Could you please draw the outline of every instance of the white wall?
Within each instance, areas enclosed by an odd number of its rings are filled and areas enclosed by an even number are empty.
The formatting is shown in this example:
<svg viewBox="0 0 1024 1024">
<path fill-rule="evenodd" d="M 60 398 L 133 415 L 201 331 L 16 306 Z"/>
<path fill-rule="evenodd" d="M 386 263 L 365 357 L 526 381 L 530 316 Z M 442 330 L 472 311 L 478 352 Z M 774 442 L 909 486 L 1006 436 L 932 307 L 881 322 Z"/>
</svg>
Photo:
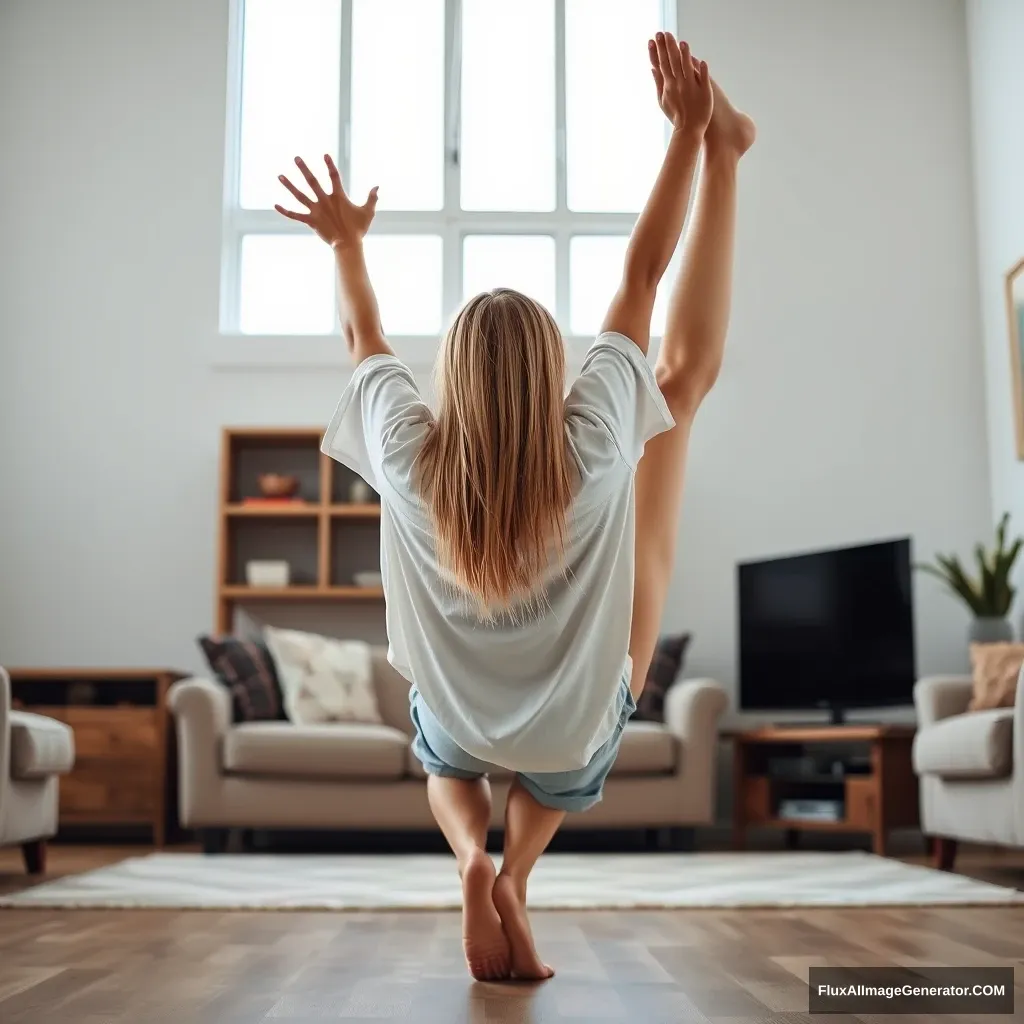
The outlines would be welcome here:
<svg viewBox="0 0 1024 1024">
<path fill-rule="evenodd" d="M 162 663 L 197 668 L 193 636 L 211 625 L 216 458 L 220 425 L 324 422 L 345 379 L 344 372 L 215 370 L 226 35 L 225 0 L 145 4 L 122 0 L 16 0 L 0 7 L 0 95 L 18 98 L 0 106 L 0 343 L 2 527 L 0 531 L 0 660 L 10 663 Z M 734 566 L 737 559 L 912 533 L 921 553 L 968 546 L 991 521 L 971 192 L 964 13 L 958 0 L 773 0 L 686 0 L 681 14 L 687 38 L 760 123 L 760 140 L 743 167 L 736 305 L 727 367 L 695 431 L 679 565 L 664 624 L 696 632 L 690 668 L 734 683 Z M 920 664 L 927 672 L 961 664 L 966 621 L 956 606 L 924 583 L 918 590 Z"/>
<path fill-rule="evenodd" d="M 1005 273 L 1024 256 L 1024 15 L 1024 5 L 1018 0 L 970 0 L 968 7 L 969 41 L 980 283 L 987 392 L 989 450 L 993 509 L 996 515 L 1009 510 L 1016 530 L 1024 532 L 1024 464 L 1018 461 L 1015 438 L 1008 320 L 1004 295 Z M 1024 564 L 1017 569 L 1018 587 L 1024 582 Z"/>
</svg>

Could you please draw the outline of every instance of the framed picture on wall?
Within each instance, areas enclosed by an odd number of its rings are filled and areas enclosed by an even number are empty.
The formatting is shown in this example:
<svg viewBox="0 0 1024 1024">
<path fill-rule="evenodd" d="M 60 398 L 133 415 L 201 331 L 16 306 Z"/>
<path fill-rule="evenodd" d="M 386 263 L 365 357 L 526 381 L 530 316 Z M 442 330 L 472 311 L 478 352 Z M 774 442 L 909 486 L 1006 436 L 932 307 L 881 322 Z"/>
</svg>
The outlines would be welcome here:
<svg viewBox="0 0 1024 1024">
<path fill-rule="evenodd" d="M 1024 259 L 1021 259 L 1006 275 L 1006 296 L 1012 369 L 1013 397 L 1017 453 L 1019 460 L 1024 460 Z"/>
</svg>

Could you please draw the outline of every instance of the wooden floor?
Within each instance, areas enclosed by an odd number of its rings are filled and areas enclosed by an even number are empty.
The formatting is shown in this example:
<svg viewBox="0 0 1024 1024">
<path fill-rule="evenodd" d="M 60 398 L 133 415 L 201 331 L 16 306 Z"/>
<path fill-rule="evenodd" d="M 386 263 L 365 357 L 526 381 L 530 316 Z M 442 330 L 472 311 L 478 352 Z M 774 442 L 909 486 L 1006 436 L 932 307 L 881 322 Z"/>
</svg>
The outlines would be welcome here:
<svg viewBox="0 0 1024 1024">
<path fill-rule="evenodd" d="M 540 987 L 472 983 L 461 959 L 459 917 L 451 913 L 350 913 L 0 910 L 0 1021 L 9 1024 L 251 1024 L 263 1021 L 407 1021 L 422 1024 L 554 1024 L 560 1022 L 787 1024 L 817 1020 L 936 1024 L 936 1017 L 808 1017 L 805 971 L 813 965 L 1016 965 L 1018 1018 L 1024 1021 L 1024 910 L 1010 908 L 912 909 L 890 910 L 590 912 L 547 912 L 534 915 L 539 949 L 559 973 Z M 51 851 L 51 876 L 87 870 L 145 850 L 55 847 Z M 983 852 L 963 857 L 965 873 L 1024 888 L 1024 860 Z M 0 892 L 25 886 L 16 851 L 0 851 Z M 1008 1017 L 944 1016 L 950 1024 L 1004 1020 Z"/>
</svg>

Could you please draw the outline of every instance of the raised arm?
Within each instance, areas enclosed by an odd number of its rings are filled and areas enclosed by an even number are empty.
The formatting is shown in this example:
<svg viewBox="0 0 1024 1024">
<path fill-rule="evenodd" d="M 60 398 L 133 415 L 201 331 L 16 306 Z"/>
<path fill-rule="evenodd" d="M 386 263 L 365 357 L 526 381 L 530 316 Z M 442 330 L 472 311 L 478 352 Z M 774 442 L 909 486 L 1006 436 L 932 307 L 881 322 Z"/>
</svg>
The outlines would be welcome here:
<svg viewBox="0 0 1024 1024">
<path fill-rule="evenodd" d="M 307 225 L 334 250 L 339 280 L 339 309 L 341 326 L 354 362 L 358 364 L 371 355 L 391 352 L 382 330 L 376 298 L 366 268 L 362 241 L 373 219 L 377 198 L 377 189 L 373 189 L 364 204 L 360 206 L 353 204 L 344 191 L 337 168 L 330 156 L 326 155 L 325 160 L 332 190 L 327 194 L 302 159 L 296 156 L 295 162 L 315 198 L 310 198 L 282 175 L 278 179 L 307 210 L 307 214 L 295 212 L 276 204 L 275 209 L 285 217 Z"/>
<path fill-rule="evenodd" d="M 687 42 L 677 43 L 671 33 L 658 33 L 657 40 L 649 41 L 649 53 L 660 107 L 672 123 L 673 129 L 661 168 L 649 198 L 633 230 L 627 250 L 621 283 L 606 316 L 602 330 L 618 332 L 631 339 L 646 353 L 649 345 L 650 325 L 657 288 L 678 242 L 688 207 L 694 174 L 703 138 L 713 112 L 713 96 L 710 76 L 706 63 L 693 61 Z"/>
</svg>

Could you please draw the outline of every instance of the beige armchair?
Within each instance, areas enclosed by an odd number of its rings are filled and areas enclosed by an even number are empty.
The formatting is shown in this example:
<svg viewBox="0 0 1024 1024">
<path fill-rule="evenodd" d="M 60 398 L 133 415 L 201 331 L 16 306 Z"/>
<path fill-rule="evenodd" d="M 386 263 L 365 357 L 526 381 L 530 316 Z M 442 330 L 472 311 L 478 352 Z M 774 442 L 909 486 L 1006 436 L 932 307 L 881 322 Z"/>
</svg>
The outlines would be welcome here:
<svg viewBox="0 0 1024 1024">
<path fill-rule="evenodd" d="M 1019 679 L 1015 707 L 976 711 L 966 710 L 973 691 L 970 677 L 942 676 L 921 679 L 916 685 L 914 694 L 919 726 L 913 749 L 914 768 L 920 779 L 920 803 L 922 830 L 934 841 L 937 866 L 947 871 L 953 868 L 958 840 L 1008 846 L 1024 846 L 1024 686 Z"/>
<path fill-rule="evenodd" d="M 58 776 L 69 772 L 74 764 L 74 738 L 72 730 L 62 723 L 43 716 L 12 709 L 10 680 L 6 671 L 0 667 L 0 846 L 21 844 L 26 868 L 30 874 L 44 873 L 45 869 L 46 840 L 56 834 L 58 815 Z"/>
<path fill-rule="evenodd" d="M 204 847 L 211 853 L 224 848 L 229 829 L 419 830 L 433 826 L 422 768 L 410 749 L 409 684 L 387 662 L 385 649 L 373 650 L 374 684 L 383 721 L 380 725 L 335 724 L 304 726 L 283 722 L 232 723 L 229 692 L 219 683 L 200 678 L 179 681 L 170 689 L 169 704 L 176 721 L 179 770 L 179 817 L 183 825 L 203 831 Z M 618 759 L 607 782 L 603 801 L 587 813 L 569 816 L 566 827 L 653 829 L 677 846 L 684 841 L 685 827 L 712 821 L 718 722 L 728 702 L 722 687 L 709 680 L 678 681 L 666 695 L 666 723 L 631 722 L 626 729 Z M 510 773 L 494 776 L 494 827 L 500 827 Z"/>
</svg>

